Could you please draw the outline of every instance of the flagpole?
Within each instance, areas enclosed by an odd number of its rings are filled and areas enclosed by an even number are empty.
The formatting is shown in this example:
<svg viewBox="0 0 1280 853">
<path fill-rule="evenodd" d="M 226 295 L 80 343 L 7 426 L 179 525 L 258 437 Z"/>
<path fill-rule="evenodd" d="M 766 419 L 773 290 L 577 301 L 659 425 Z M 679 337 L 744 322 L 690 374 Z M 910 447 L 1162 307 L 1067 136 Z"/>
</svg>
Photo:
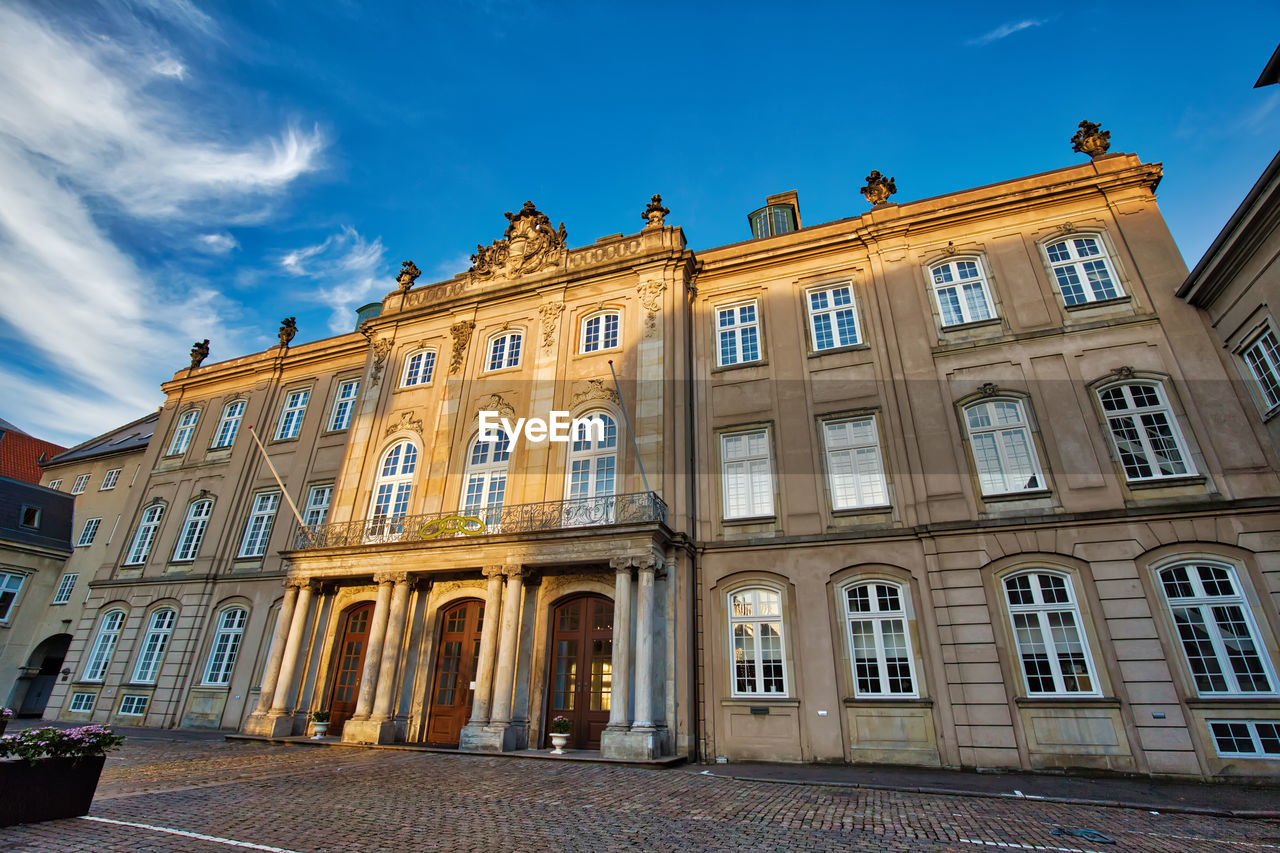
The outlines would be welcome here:
<svg viewBox="0 0 1280 853">
<path fill-rule="evenodd" d="M 646 493 L 652 491 L 649 484 L 634 431 L 631 424 L 628 412 L 613 364 L 613 360 L 611 358 L 608 362 L 618 396 L 620 406 L 628 432 L 631 438 L 637 461 L 644 484 Z"/>
<path fill-rule="evenodd" d="M 284 485 L 276 469 L 270 459 L 262 443 L 256 434 L 252 425 L 247 428 L 261 452 L 266 463 L 275 480 L 280 487 L 282 495 L 301 526 L 305 527 L 306 525 L 295 504 Z"/>
</svg>

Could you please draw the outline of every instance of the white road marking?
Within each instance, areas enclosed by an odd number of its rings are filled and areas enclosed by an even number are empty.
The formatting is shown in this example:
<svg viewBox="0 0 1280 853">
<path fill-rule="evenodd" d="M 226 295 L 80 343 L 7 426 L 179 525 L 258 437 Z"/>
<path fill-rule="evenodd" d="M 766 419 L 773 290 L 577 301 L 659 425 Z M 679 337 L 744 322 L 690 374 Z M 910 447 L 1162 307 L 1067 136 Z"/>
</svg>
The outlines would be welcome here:
<svg viewBox="0 0 1280 853">
<path fill-rule="evenodd" d="M 85 815 L 82 819 L 115 825 L 124 826 L 199 840 L 270 853 L 299 853 L 285 848 L 240 841 L 207 835 L 178 829 L 161 827 L 140 823 L 124 821 Z"/>
<path fill-rule="evenodd" d="M 983 840 L 961 838 L 957 840 L 963 843 L 998 847 L 1009 849 L 1050 851 L 1058 851 L 1062 853 L 1102 853 L 1102 851 L 1091 850 L 1082 848 L 1072 848 L 1038 845 L 1010 842 L 989 841 Z"/>
</svg>

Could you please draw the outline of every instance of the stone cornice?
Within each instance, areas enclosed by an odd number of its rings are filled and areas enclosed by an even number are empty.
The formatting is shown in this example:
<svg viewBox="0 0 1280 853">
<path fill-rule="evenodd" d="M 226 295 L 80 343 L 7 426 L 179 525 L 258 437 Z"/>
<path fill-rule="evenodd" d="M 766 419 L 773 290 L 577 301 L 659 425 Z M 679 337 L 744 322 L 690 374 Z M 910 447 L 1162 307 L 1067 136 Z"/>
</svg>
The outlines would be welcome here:
<svg viewBox="0 0 1280 853">
<path fill-rule="evenodd" d="M 354 357 L 367 355 L 368 342 L 361 334 L 351 333 L 323 339 L 283 350 L 279 346 L 238 358 L 176 373 L 173 379 L 161 385 L 161 390 L 168 395 L 205 386 L 243 380 L 256 383 L 273 370 L 291 373 L 333 369 L 329 364 L 335 361 L 351 359 L 348 368 L 363 367 L 363 361 Z"/>
</svg>

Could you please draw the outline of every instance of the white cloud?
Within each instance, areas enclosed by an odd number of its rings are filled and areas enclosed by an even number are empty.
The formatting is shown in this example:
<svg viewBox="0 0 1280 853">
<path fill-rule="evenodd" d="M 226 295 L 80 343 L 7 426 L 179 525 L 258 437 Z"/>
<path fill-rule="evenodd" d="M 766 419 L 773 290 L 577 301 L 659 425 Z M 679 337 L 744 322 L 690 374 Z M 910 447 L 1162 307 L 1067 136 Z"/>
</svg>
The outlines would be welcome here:
<svg viewBox="0 0 1280 853">
<path fill-rule="evenodd" d="M 236 335 L 223 318 L 236 316 L 238 308 L 197 279 L 175 283 L 167 276 L 152 276 L 111 240 L 103 216 L 124 217 L 151 229 L 154 238 L 204 225 L 204 234 L 180 240 L 187 247 L 195 239 L 209 251 L 231 251 L 236 239 L 215 229 L 262 213 L 270 196 L 319 165 L 320 135 L 287 128 L 278 138 L 237 143 L 226 141 L 220 128 L 202 132 L 198 119 L 167 86 L 165 97 L 135 84 L 173 54 L 130 50 L 110 39 L 58 30 L 29 10 L 0 6 L 0 292 L 0 329 L 19 339 L 20 355 L 0 361 L 0 391 L 11 403 L 10 414 L 37 435 L 70 443 L 136 418 L 160 401 L 159 383 L 185 365 L 191 340 L 210 337 L 224 354 L 236 352 Z M 188 3 L 156 3 L 148 7 L 193 28 L 208 30 L 213 23 Z M 154 34 L 141 33 L 136 42 L 152 43 Z"/>
<path fill-rule="evenodd" d="M 334 335 L 354 330 L 355 310 L 360 306 L 383 296 L 396 286 L 384 260 L 385 250 L 379 237 L 369 241 L 350 226 L 344 226 L 339 232 L 328 237 L 322 243 L 289 251 L 279 259 L 281 267 L 291 275 L 307 278 L 306 298 L 325 305 L 331 309 L 329 329 Z"/>
<path fill-rule="evenodd" d="M 967 44 L 971 46 L 983 46 L 1007 37 L 1025 29 L 1041 26 L 1046 22 L 1045 20 L 1026 19 L 1018 21 L 1007 22 L 980 36 L 969 40 Z"/>
<path fill-rule="evenodd" d="M 219 233 L 208 233 L 199 235 L 197 240 L 206 252 L 214 254 L 225 254 L 239 248 L 240 244 L 232 234 L 225 232 Z"/>
<path fill-rule="evenodd" d="M 166 57 L 158 61 L 152 65 L 152 71 L 159 75 L 176 79 L 181 80 L 185 79 L 187 75 L 187 69 L 181 62 L 171 57 Z"/>
</svg>

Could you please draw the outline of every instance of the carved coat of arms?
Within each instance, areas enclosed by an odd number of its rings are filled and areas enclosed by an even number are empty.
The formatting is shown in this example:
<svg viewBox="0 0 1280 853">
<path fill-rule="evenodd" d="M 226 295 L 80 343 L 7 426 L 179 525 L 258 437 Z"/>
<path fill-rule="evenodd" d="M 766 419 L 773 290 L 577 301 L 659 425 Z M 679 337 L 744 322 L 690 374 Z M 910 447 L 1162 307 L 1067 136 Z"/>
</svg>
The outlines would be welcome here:
<svg viewBox="0 0 1280 853">
<path fill-rule="evenodd" d="M 562 221 L 558 229 L 553 228 L 548 217 L 536 209 L 532 201 L 527 201 L 518 213 L 504 213 L 509 222 L 502 239 L 496 240 L 489 246 L 477 245 L 477 251 L 471 257 L 473 264 L 469 271 L 477 278 L 485 279 L 500 275 L 512 278 L 562 264 L 566 253 L 567 232 Z"/>
</svg>

